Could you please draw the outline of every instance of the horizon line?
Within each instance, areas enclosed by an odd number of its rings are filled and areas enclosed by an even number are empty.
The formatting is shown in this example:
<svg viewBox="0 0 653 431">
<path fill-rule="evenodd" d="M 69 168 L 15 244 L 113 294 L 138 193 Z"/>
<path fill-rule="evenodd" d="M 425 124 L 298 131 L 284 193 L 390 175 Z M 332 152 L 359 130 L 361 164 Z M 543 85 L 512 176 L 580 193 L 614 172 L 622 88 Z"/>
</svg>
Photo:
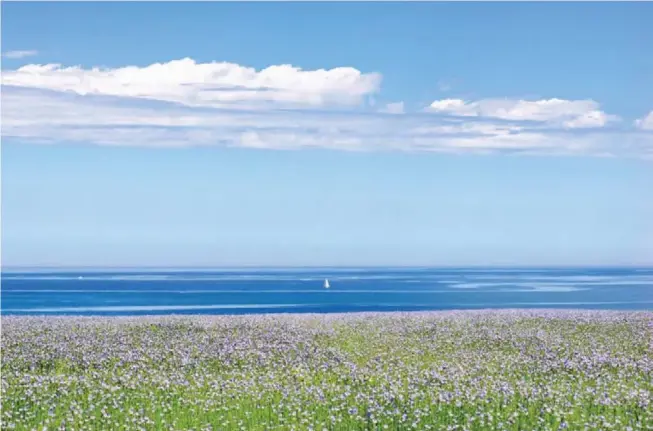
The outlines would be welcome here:
<svg viewBox="0 0 653 431">
<path fill-rule="evenodd" d="M 15 270 L 170 270 L 253 270 L 314 269 L 437 269 L 563 269 L 586 268 L 608 268 L 617 269 L 621 268 L 644 269 L 653 269 L 653 263 L 645 264 L 541 264 L 537 265 L 533 264 L 492 264 L 426 265 L 386 265 L 382 264 L 374 265 L 181 265 L 177 266 L 173 265 L 5 265 L 0 266 L 0 272 Z"/>
</svg>

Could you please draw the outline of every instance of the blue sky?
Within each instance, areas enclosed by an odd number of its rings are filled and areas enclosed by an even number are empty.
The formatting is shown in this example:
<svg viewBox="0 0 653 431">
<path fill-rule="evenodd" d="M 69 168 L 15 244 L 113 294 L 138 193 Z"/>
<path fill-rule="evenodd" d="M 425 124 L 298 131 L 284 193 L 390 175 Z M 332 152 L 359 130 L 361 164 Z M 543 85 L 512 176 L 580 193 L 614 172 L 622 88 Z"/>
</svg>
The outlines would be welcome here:
<svg viewBox="0 0 653 431">
<path fill-rule="evenodd" d="M 645 48 L 653 45 L 653 5 L 645 3 L 354 3 L 23 3 L 2 4 L 2 265 L 118 266 L 347 265 L 626 265 L 653 264 L 653 60 Z"/>
</svg>

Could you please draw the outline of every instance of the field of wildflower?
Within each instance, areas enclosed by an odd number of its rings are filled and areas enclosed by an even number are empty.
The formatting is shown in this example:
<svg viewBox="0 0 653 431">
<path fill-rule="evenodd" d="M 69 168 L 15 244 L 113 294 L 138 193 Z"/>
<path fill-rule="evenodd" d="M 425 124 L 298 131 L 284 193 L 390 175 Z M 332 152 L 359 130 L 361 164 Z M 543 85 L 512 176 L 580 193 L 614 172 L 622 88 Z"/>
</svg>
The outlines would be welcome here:
<svg viewBox="0 0 653 431">
<path fill-rule="evenodd" d="M 300 315 L 120 317 L 2 317 L 2 429 L 39 430 L 446 430 L 653 430 L 653 312 L 510 310 L 484 311 Z"/>
</svg>

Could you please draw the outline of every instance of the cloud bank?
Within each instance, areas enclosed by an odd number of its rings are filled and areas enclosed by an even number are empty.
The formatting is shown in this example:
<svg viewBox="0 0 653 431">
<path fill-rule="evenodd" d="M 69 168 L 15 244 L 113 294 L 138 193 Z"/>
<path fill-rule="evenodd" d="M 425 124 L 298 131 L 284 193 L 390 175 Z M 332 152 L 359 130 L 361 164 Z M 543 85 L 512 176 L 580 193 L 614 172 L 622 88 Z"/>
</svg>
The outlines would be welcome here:
<svg viewBox="0 0 653 431">
<path fill-rule="evenodd" d="M 188 58 L 164 63 L 158 63 L 143 67 L 130 66 L 112 69 L 84 69 L 78 66 L 64 67 L 58 64 L 30 64 L 4 74 L 3 84 L 15 86 L 73 92 L 82 95 L 105 95 L 175 102 L 190 106 L 205 107 L 218 107 L 241 102 L 273 102 L 292 105 L 325 106 L 329 104 L 342 105 L 356 105 L 361 103 L 365 97 L 378 92 L 382 77 L 376 73 L 363 74 L 355 68 L 347 67 L 306 71 L 290 65 L 274 65 L 258 71 L 252 68 L 226 62 L 198 63 Z"/>
<path fill-rule="evenodd" d="M 2 73 L 2 137 L 9 141 L 43 143 L 79 143 L 103 145 L 166 147 L 221 146 L 278 149 L 320 148 L 357 151 L 389 150 L 464 153 L 505 153 L 565 155 L 619 156 L 653 158 L 653 113 L 629 126 L 617 116 L 604 112 L 597 101 L 585 100 L 545 99 L 541 100 L 489 99 L 470 101 L 459 99 L 436 100 L 429 106 L 408 110 L 403 102 L 395 101 L 378 105 L 374 99 L 381 98 L 381 74 L 374 72 L 363 72 L 353 67 L 307 70 L 290 65 L 269 66 L 260 70 L 231 63 L 201 63 L 187 58 L 143 67 L 87 68 L 72 66 L 31 64 Z"/>
</svg>

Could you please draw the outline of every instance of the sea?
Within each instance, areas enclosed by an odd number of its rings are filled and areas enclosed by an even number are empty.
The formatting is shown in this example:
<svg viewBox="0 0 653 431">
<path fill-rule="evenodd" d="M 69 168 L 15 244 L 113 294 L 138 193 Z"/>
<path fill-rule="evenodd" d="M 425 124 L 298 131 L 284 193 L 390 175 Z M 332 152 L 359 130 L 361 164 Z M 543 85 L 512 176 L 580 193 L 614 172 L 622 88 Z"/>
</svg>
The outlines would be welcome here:
<svg viewBox="0 0 653 431">
<path fill-rule="evenodd" d="M 1 275 L 0 310 L 3 315 L 151 315 L 176 314 L 321 313 L 524 308 L 604 309 L 625 310 L 653 310 L 653 268 L 274 268 L 242 269 L 162 269 L 60 270 L 3 270 Z M 324 288 L 325 280 L 329 281 L 330 288 Z"/>
</svg>

